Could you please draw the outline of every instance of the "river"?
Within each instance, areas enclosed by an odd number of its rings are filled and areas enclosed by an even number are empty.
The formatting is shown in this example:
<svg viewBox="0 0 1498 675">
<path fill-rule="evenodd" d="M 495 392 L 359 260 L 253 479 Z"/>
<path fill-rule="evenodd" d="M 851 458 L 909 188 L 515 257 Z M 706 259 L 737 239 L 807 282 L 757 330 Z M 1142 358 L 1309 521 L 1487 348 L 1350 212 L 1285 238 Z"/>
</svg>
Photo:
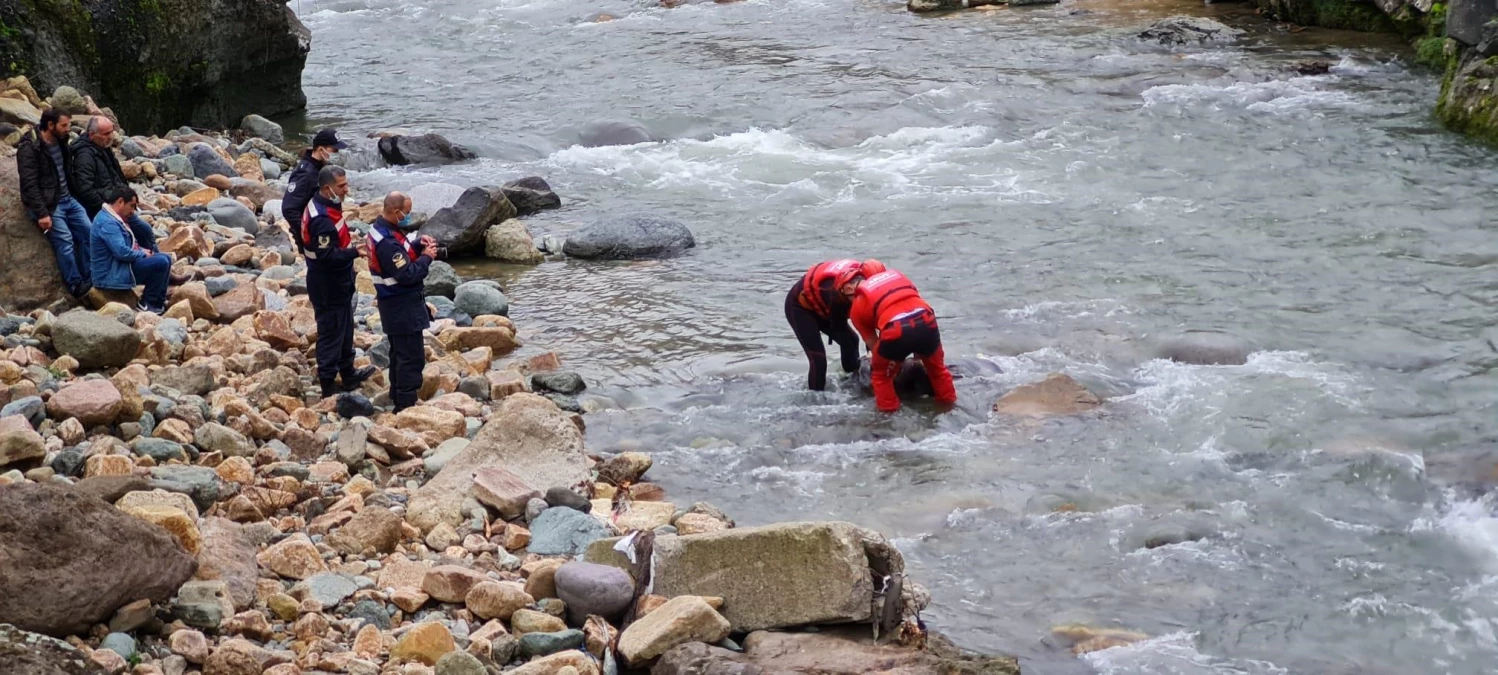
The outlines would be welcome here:
<svg viewBox="0 0 1498 675">
<path fill-rule="evenodd" d="M 337 124 L 353 137 L 389 126 L 438 132 L 479 152 L 478 162 L 438 169 L 366 171 L 353 177 L 363 195 L 425 183 L 490 184 L 529 174 L 547 177 L 569 206 L 530 223 L 538 231 L 564 231 L 599 214 L 638 211 L 668 214 L 692 226 L 700 246 L 677 260 L 631 263 L 553 261 L 528 269 L 469 263 L 460 272 L 504 279 L 524 338 L 557 352 L 590 382 L 589 444 L 596 452 L 635 447 L 655 454 L 653 476 L 679 504 L 710 499 L 745 525 L 800 519 L 847 519 L 888 533 L 935 598 L 925 620 L 966 647 L 1017 654 L 1027 673 L 1327 674 L 1490 673 L 1498 661 L 1498 462 L 1494 328 L 1498 155 L 1439 128 L 1430 115 L 1439 76 L 1415 67 L 1398 39 L 1316 30 L 1294 32 L 1262 22 L 1245 7 L 1170 0 L 1071 0 L 1058 6 L 914 16 L 893 0 L 756 0 L 665 9 L 621 0 L 291 0 L 315 35 L 305 78 L 311 124 Z M 988 364 L 987 374 L 959 381 L 960 409 L 942 416 L 918 404 L 885 418 L 839 376 L 828 393 L 804 392 L 804 362 L 781 314 L 785 290 L 810 263 L 840 256 L 876 257 L 912 276 L 939 313 L 949 356 Z M 988 408 L 1003 391 L 1056 371 L 1069 373 L 1108 400 L 1100 414 L 1036 422 L 989 417 Z M 1137 40 L 1138 29 L 1173 12 L 1217 16 L 1251 31 L 1238 44 L 1171 50 Z M 1161 339 L 1190 330 L 1221 330 L 1256 347 L 1245 366 L 1193 366 L 1154 358 Z M 1151 640 L 1076 658 L 1048 630 L 1068 621 L 1143 630 Z M 589 125 L 609 121 L 641 124 L 658 142 L 606 147 L 577 146 Z M 1333 62 L 1331 73 L 1304 77 L 1288 67 L 1303 58 Z"/>
</svg>

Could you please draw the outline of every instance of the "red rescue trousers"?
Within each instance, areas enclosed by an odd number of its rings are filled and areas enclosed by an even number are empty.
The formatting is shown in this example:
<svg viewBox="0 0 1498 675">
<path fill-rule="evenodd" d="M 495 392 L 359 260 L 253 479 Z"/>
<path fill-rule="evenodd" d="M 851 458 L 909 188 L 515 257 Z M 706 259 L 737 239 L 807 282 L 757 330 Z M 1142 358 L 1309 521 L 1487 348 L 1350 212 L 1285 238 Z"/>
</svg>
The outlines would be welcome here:
<svg viewBox="0 0 1498 675">
<path fill-rule="evenodd" d="M 936 401 L 948 405 L 955 403 L 957 397 L 952 377 L 944 362 L 944 353 L 935 316 L 927 310 L 891 322 L 881 329 L 878 345 L 871 358 L 871 379 L 878 410 L 882 412 L 896 412 L 900 407 L 900 401 L 894 385 L 894 380 L 906 358 L 913 354 L 921 361 L 930 380 Z"/>
</svg>

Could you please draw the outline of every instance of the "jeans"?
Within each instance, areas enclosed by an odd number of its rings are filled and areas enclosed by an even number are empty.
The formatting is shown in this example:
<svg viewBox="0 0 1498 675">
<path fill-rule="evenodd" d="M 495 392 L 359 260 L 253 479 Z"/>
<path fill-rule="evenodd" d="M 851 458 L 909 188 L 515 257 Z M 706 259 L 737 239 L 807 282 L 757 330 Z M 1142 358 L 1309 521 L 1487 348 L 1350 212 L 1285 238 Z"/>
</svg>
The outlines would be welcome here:
<svg viewBox="0 0 1498 675">
<path fill-rule="evenodd" d="M 136 283 L 144 286 L 141 302 L 142 306 L 161 312 L 165 307 L 172 263 L 171 257 L 158 253 L 132 262 L 132 266 Z"/>
<path fill-rule="evenodd" d="M 46 232 L 46 237 L 53 248 L 61 275 L 69 292 L 76 296 L 82 294 L 91 284 L 90 261 L 91 227 L 84 207 L 70 196 L 65 196 L 57 205 L 52 214 L 52 228 Z"/>
</svg>

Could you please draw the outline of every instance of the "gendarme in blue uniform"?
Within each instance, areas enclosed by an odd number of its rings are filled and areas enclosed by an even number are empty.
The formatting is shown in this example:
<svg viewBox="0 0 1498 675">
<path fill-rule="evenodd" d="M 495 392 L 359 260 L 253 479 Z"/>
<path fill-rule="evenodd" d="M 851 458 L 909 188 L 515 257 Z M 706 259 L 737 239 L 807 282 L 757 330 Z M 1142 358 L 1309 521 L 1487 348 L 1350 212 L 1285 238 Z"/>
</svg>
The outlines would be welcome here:
<svg viewBox="0 0 1498 675">
<path fill-rule="evenodd" d="M 353 332 L 353 299 L 355 291 L 354 261 L 359 255 L 352 242 L 340 205 L 329 200 L 319 192 L 305 208 L 300 224 L 308 270 L 307 285 L 318 328 L 316 355 L 318 376 L 326 397 L 333 394 L 335 381 L 341 373 L 345 384 L 359 380 L 354 365 Z"/>
<path fill-rule="evenodd" d="M 370 271 L 374 281 L 382 327 L 390 342 L 390 392 L 395 411 L 399 411 L 416 404 L 422 381 L 422 373 L 425 362 L 422 333 L 430 324 L 424 297 L 424 284 L 432 259 L 418 251 L 400 230 L 381 216 L 374 221 L 369 237 L 372 246 Z"/>
</svg>

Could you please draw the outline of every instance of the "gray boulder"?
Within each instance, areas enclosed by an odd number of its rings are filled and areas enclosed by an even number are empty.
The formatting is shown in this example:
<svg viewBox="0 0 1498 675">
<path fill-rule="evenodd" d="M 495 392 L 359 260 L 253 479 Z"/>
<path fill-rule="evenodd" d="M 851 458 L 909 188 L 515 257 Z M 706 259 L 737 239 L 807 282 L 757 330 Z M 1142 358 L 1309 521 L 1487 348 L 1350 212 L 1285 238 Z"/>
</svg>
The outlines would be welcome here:
<svg viewBox="0 0 1498 675">
<path fill-rule="evenodd" d="M 536 264 L 543 261 L 544 257 L 536 246 L 534 240 L 519 219 L 511 219 L 492 226 L 486 231 L 484 253 L 487 258 L 515 264 Z"/>
<path fill-rule="evenodd" d="M 123 325 L 115 319 L 84 310 L 76 310 L 59 316 L 53 325 L 53 345 L 58 353 L 73 356 L 82 367 L 92 369 L 125 366 L 134 358 L 140 350 L 141 338 L 136 331 Z"/>
<path fill-rule="evenodd" d="M 39 427 L 46 418 L 46 411 L 45 404 L 39 396 L 29 396 L 14 401 L 0 408 L 0 418 L 16 415 L 20 415 L 26 418 L 33 428 Z"/>
<path fill-rule="evenodd" d="M 239 176 L 232 165 L 218 154 L 212 147 L 205 143 L 195 143 L 190 146 L 187 155 L 192 167 L 193 175 L 199 179 L 203 179 L 216 174 L 231 178 Z"/>
<path fill-rule="evenodd" d="M 578 373 L 567 371 L 533 373 L 530 379 L 533 390 L 552 392 L 568 395 L 577 395 L 586 389 L 586 383 Z"/>
<path fill-rule="evenodd" d="M 254 212 L 250 209 L 236 200 L 228 198 L 220 198 L 212 201 L 207 205 L 208 212 L 219 225 L 248 232 L 258 232 L 259 224 Z"/>
<path fill-rule="evenodd" d="M 189 178 L 194 175 L 194 170 L 191 161 L 184 155 L 177 154 L 167 156 L 162 161 L 166 172 L 170 174 Z"/>
<path fill-rule="evenodd" d="M 448 248 L 451 255 L 482 254 L 485 243 L 485 233 L 490 226 L 515 217 L 516 210 L 499 187 L 469 187 L 459 198 L 453 206 L 440 209 L 428 219 L 421 229 L 421 234 L 435 238 L 439 244 Z"/>
<path fill-rule="evenodd" d="M 244 117 L 239 128 L 248 136 L 261 138 L 271 143 L 279 145 L 285 142 L 283 130 L 281 126 L 259 115 L 251 114 Z"/>
<path fill-rule="evenodd" d="M 0 671 L 9 675 L 106 675 L 106 671 L 92 662 L 82 653 L 65 641 L 21 630 L 13 626 L 0 624 Z"/>
<path fill-rule="evenodd" d="M 577 561 L 564 563 L 555 573 L 555 580 L 558 596 L 565 602 L 571 622 L 575 625 L 581 625 L 589 615 L 597 615 L 615 623 L 628 608 L 633 599 L 634 581 L 628 573 L 616 567 Z"/>
<path fill-rule="evenodd" d="M 583 554 L 594 541 L 610 536 L 609 527 L 593 516 L 570 508 L 550 508 L 540 513 L 531 524 L 532 538 L 528 548 L 529 552 L 538 555 L 557 555 L 578 556 Z"/>
<path fill-rule="evenodd" d="M 682 223 L 673 219 L 645 214 L 604 217 L 579 229 L 568 236 L 563 251 L 570 256 L 589 259 L 634 259 L 666 257 L 678 254 L 697 245 L 691 231 Z"/>
<path fill-rule="evenodd" d="M 1202 365 L 1242 365 L 1246 363 L 1249 355 L 1254 351 L 1252 346 L 1230 334 L 1216 331 L 1191 331 L 1168 338 L 1162 342 L 1156 352 L 1157 357 L 1183 363 Z"/>
<path fill-rule="evenodd" d="M 1168 46 L 1200 45 L 1211 42 L 1224 43 L 1234 42 L 1243 35 L 1243 31 L 1209 18 L 1185 16 L 1172 16 L 1158 21 L 1139 34 L 1139 38 Z"/>
<path fill-rule="evenodd" d="M 267 181 L 273 181 L 281 177 L 282 170 L 279 164 L 272 160 L 263 157 L 260 161 L 260 166 L 262 173 Z"/>
<path fill-rule="evenodd" d="M 518 215 L 523 216 L 534 214 L 542 210 L 560 208 L 562 202 L 546 181 L 539 177 L 527 177 L 505 183 L 501 188 L 506 196 L 516 208 Z"/>
<path fill-rule="evenodd" d="M 656 140 L 643 126 L 630 122 L 606 121 L 591 124 L 584 128 L 580 135 L 579 144 L 585 147 L 597 147 L 623 145 L 629 145 L 652 142 Z"/>
<path fill-rule="evenodd" d="M 204 365 L 194 364 L 192 365 L 170 366 L 164 367 L 152 373 L 151 382 L 153 386 L 164 389 L 175 390 L 183 394 L 200 396 L 205 395 L 216 388 L 216 380 L 211 369 Z"/>
<path fill-rule="evenodd" d="M 84 115 L 88 113 L 88 106 L 82 94 L 72 86 L 59 86 L 48 100 L 50 106 L 60 112 L 72 115 Z"/>
<path fill-rule="evenodd" d="M 472 316 L 491 315 L 508 316 L 508 298 L 494 286 L 478 281 L 461 284 L 455 289 L 454 302 L 455 310 Z"/>
<path fill-rule="evenodd" d="M 381 158 L 391 165 L 443 165 L 476 158 L 475 154 L 463 146 L 452 143 L 443 136 L 431 133 L 417 136 L 392 135 L 381 138 L 378 143 L 378 148 Z"/>
<path fill-rule="evenodd" d="M 1498 5 L 1491 1 L 1467 0 L 1457 0 L 1449 4 L 1446 21 L 1446 36 L 1454 39 L 1468 46 L 1475 47 L 1478 54 L 1483 57 L 1498 55 L 1498 12 Z"/>
<path fill-rule="evenodd" d="M 107 621 L 120 606 L 141 599 L 164 602 L 197 571 L 197 562 L 166 530 L 133 517 L 96 498 L 56 485 L 19 483 L 0 490 L 0 513 L 8 514 L 0 522 L 0 560 L 4 560 L 5 573 L 0 575 L 0 621 L 23 629 L 55 636 L 86 633 L 92 625 Z"/>
<path fill-rule="evenodd" d="M 454 268 L 448 263 L 441 261 L 433 261 L 429 267 L 428 275 L 424 282 L 424 292 L 426 296 L 436 296 L 450 299 L 454 298 L 457 288 L 461 282 Z"/>
</svg>

